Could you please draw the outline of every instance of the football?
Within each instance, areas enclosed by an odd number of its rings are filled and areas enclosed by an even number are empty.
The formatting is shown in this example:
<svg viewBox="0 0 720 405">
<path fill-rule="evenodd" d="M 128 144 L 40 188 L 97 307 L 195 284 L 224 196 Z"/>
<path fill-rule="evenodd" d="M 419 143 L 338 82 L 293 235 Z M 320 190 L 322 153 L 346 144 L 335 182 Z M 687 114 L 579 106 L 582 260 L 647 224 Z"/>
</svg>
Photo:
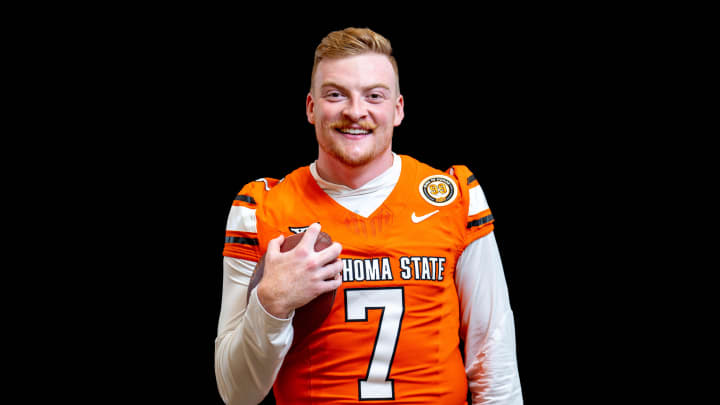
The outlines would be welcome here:
<svg viewBox="0 0 720 405">
<path fill-rule="evenodd" d="M 335 299 L 335 290 L 320 295 L 306 305 L 296 309 L 293 321 L 294 334 L 293 345 L 300 343 L 309 334 L 320 326 L 329 314 Z M 250 293 L 257 285 L 262 278 L 264 270 L 264 254 L 256 266 L 248 288 L 247 300 L 249 300 Z M 287 236 L 280 247 L 280 252 L 287 252 L 296 246 L 302 239 L 304 232 Z M 320 251 L 330 246 L 333 242 L 330 236 L 326 233 L 321 231 L 318 235 L 314 248 L 316 252 Z"/>
</svg>

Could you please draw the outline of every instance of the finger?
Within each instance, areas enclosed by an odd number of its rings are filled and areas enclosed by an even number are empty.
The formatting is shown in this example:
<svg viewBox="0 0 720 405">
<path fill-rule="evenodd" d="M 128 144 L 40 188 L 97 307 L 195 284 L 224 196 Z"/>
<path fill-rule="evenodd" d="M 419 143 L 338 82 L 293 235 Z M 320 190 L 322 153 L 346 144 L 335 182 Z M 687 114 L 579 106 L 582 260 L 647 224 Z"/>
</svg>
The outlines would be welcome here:
<svg viewBox="0 0 720 405">
<path fill-rule="evenodd" d="M 341 275 L 343 267 L 342 261 L 340 259 L 336 259 L 336 260 L 322 267 L 319 271 L 319 276 L 321 280 L 329 281 L 334 279 Z"/>
<path fill-rule="evenodd" d="M 341 253 L 343 248 L 341 244 L 337 242 L 333 242 L 330 246 L 324 249 L 317 253 L 318 257 L 320 263 L 329 263 L 337 259 Z"/>
<path fill-rule="evenodd" d="M 342 277 L 340 273 L 338 273 L 332 279 L 326 280 L 325 285 L 325 287 L 328 289 L 325 291 L 329 291 L 334 290 L 338 288 L 342 285 Z"/>
<path fill-rule="evenodd" d="M 299 243 L 305 249 L 310 251 L 314 251 L 314 247 L 320 232 L 321 227 L 319 223 L 314 223 L 309 226 Z"/>
<path fill-rule="evenodd" d="M 268 242 L 267 251 L 268 252 L 276 253 L 280 253 L 280 247 L 284 241 L 285 237 L 281 233 L 279 236 L 273 239 Z"/>
</svg>

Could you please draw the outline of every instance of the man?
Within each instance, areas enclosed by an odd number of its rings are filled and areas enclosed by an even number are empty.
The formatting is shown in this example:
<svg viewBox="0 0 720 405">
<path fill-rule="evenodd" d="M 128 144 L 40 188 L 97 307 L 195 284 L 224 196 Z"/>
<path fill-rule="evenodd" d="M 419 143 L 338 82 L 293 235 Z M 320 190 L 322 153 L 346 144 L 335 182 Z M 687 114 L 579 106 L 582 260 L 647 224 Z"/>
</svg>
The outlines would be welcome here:
<svg viewBox="0 0 720 405">
<path fill-rule="evenodd" d="M 352 28 L 331 33 L 318 45 L 306 107 L 308 121 L 315 126 L 319 148 L 316 162 L 290 173 L 283 180 L 263 179 L 247 184 L 239 193 L 229 214 L 225 246 L 223 294 L 216 347 L 216 376 L 221 397 L 229 404 L 257 404 L 273 386 L 277 404 L 328 404 L 369 402 L 379 404 L 465 404 L 468 387 L 474 404 L 522 404 L 522 397 L 515 354 L 514 323 L 504 276 L 493 232 L 493 219 L 476 177 L 464 166 L 453 166 L 446 173 L 392 152 L 392 133 L 404 117 L 404 100 L 399 90 L 398 71 L 388 40 L 370 30 Z M 292 320 L 295 310 L 327 291 L 337 290 L 332 310 L 322 325 L 300 342 L 293 343 Z M 254 290 L 246 291 L 255 265 L 265 253 L 265 274 Z M 293 249 L 281 254 L 280 248 L 285 236 L 304 231 L 303 240 Z M 336 243 L 317 253 L 312 248 L 322 228 Z"/>
</svg>

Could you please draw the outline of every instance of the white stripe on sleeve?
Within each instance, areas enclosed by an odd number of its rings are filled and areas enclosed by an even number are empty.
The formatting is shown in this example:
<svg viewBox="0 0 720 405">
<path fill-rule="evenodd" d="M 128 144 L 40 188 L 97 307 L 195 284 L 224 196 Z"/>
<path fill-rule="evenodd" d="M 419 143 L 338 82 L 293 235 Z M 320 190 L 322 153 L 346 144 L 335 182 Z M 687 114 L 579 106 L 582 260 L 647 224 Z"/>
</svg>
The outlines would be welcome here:
<svg viewBox="0 0 720 405">
<path fill-rule="evenodd" d="M 248 232 L 257 233 L 256 214 L 256 210 L 241 206 L 232 206 L 228 217 L 227 226 L 227 230 L 232 231 Z"/>
<path fill-rule="evenodd" d="M 469 190 L 469 209 L 468 216 L 475 215 L 489 208 L 487 201 L 481 187 L 479 185 L 474 187 Z"/>
</svg>

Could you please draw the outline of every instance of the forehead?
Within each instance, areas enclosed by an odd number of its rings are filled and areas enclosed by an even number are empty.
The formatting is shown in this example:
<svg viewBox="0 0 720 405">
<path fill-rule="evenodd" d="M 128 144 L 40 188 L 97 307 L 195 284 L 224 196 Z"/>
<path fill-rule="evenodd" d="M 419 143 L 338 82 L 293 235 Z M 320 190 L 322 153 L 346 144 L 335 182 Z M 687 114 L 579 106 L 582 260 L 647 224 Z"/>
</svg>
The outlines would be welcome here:
<svg viewBox="0 0 720 405">
<path fill-rule="evenodd" d="M 317 66 L 315 81 L 316 86 L 322 86 L 324 83 L 331 82 L 352 88 L 356 87 L 361 88 L 371 84 L 383 84 L 393 90 L 396 86 L 396 76 L 392 65 L 388 57 L 384 55 L 376 53 L 368 53 L 364 54 L 340 58 L 324 59 L 319 62 Z"/>
</svg>

